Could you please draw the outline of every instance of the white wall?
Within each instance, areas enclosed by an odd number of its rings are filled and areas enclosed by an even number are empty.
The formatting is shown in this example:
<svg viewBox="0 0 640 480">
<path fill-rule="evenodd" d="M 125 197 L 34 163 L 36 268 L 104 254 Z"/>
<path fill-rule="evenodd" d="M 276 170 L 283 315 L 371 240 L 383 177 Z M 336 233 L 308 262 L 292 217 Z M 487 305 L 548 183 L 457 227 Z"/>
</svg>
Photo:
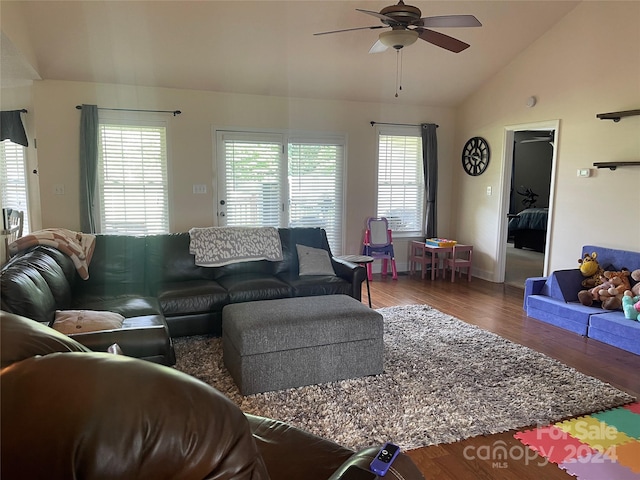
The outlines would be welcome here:
<svg viewBox="0 0 640 480">
<path fill-rule="evenodd" d="M 619 168 L 615 171 L 594 169 L 592 163 L 606 161 L 640 161 L 640 116 L 623 118 L 619 123 L 596 119 L 596 113 L 640 109 L 640 2 L 583 2 L 502 71 L 464 102 L 456 111 L 455 151 L 460 152 L 467 139 L 474 136 L 486 137 L 493 153 L 487 171 L 479 177 L 468 177 L 458 167 L 454 173 L 454 218 L 452 229 L 456 238 L 475 245 L 474 261 L 477 274 L 493 280 L 498 278 L 498 244 L 503 241 L 499 234 L 505 126 L 556 120 L 561 121 L 557 143 L 557 164 L 549 256 L 549 269 L 576 268 L 582 245 L 591 244 L 640 251 L 640 167 Z M 591 178 L 578 178 L 576 172 L 580 168 L 592 168 Z M 538 97 L 538 104 L 532 108 L 525 107 L 526 99 L 532 95 Z M 486 196 L 486 186 L 492 186 L 493 195 Z"/>
<path fill-rule="evenodd" d="M 43 227 L 62 227 L 76 230 L 80 228 L 79 209 L 79 177 L 78 156 L 80 112 L 74 107 L 79 104 L 96 104 L 100 107 L 171 110 L 180 109 L 183 113 L 175 117 L 166 115 L 169 122 L 171 231 L 185 231 L 194 226 L 215 225 L 215 194 L 216 176 L 212 132 L 213 127 L 232 127 L 258 129 L 288 129 L 337 132 L 347 134 L 347 183 L 344 254 L 360 252 L 365 218 L 375 214 L 375 200 L 376 134 L 369 121 L 407 123 L 433 122 L 439 124 L 438 137 L 440 162 L 439 231 L 443 236 L 450 233 L 450 195 L 453 167 L 457 160 L 453 147 L 454 114 L 452 109 L 397 106 L 392 104 L 377 104 L 229 94 L 211 92 L 58 81 L 36 81 L 33 88 L 33 105 L 36 121 Z M 399 268 L 405 269 L 407 251 L 406 240 L 395 238 Z M 193 195 L 191 185 L 207 183 L 210 188 L 207 195 Z M 53 195 L 54 184 L 65 184 L 65 195 Z"/>
</svg>

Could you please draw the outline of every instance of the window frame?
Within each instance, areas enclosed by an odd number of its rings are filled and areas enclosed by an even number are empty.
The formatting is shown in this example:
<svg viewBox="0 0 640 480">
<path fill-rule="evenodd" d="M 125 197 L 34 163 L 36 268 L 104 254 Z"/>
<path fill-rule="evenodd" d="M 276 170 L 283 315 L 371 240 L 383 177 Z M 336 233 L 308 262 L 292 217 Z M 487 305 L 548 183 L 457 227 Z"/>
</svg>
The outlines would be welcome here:
<svg viewBox="0 0 640 480">
<path fill-rule="evenodd" d="M 388 216 L 388 214 L 383 214 L 380 209 L 380 172 L 381 152 L 381 136 L 400 137 L 413 137 L 417 138 L 418 142 L 416 161 L 416 170 L 417 174 L 416 183 L 416 193 L 418 197 L 417 211 L 415 217 L 419 222 L 415 229 L 400 229 L 394 226 L 392 220 L 388 225 L 393 231 L 394 237 L 399 238 L 406 238 L 419 236 L 423 236 L 425 218 L 426 200 L 424 176 L 424 170 L 422 154 L 422 136 L 419 126 L 410 126 L 390 125 L 388 126 L 376 126 L 376 168 L 375 172 L 376 176 L 376 203 L 375 210 L 377 216 Z"/>
<path fill-rule="evenodd" d="M 171 233 L 172 218 L 171 209 L 171 181 L 170 168 L 171 164 L 170 155 L 170 124 L 162 115 L 146 112 L 100 111 L 98 125 L 98 159 L 96 179 L 96 191 L 94 211 L 97 232 L 103 234 L 140 235 L 167 233 Z M 106 231 L 103 222 L 103 185 L 101 181 L 103 173 L 102 161 L 102 125 L 111 125 L 118 127 L 164 128 L 164 164 L 163 168 L 165 205 L 164 210 L 166 218 L 162 229 L 150 231 L 147 227 L 144 232 L 126 230 Z"/>
</svg>

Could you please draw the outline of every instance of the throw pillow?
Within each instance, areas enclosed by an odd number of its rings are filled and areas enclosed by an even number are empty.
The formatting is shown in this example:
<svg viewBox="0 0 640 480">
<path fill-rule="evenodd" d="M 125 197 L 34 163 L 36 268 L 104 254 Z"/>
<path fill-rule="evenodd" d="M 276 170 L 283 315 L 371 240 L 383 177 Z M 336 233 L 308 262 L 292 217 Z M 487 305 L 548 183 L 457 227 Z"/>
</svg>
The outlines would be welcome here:
<svg viewBox="0 0 640 480">
<path fill-rule="evenodd" d="M 323 249 L 309 247 L 304 245 L 296 244 L 299 263 L 299 276 L 307 276 L 322 275 L 335 276 L 335 273 L 328 252 Z"/>
<path fill-rule="evenodd" d="M 62 311 L 58 310 L 55 315 L 55 319 L 52 327 L 56 330 L 67 335 L 88 332 L 121 328 L 125 317 L 117 313 L 105 311 L 79 310 L 68 310 Z"/>
</svg>

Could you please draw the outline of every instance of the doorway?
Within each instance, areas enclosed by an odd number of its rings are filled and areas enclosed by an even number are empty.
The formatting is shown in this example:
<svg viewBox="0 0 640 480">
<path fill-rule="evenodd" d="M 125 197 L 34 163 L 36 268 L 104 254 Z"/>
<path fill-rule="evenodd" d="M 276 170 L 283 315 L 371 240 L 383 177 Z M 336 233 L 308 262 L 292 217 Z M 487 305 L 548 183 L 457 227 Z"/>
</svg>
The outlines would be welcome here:
<svg viewBox="0 0 640 480">
<path fill-rule="evenodd" d="M 554 181 L 557 146 L 558 121 L 507 127 L 505 137 L 503 180 L 503 214 L 501 218 L 502 243 L 499 255 L 499 270 L 501 281 L 523 289 L 526 278 L 542 276 L 546 273 L 547 253 Z"/>
</svg>

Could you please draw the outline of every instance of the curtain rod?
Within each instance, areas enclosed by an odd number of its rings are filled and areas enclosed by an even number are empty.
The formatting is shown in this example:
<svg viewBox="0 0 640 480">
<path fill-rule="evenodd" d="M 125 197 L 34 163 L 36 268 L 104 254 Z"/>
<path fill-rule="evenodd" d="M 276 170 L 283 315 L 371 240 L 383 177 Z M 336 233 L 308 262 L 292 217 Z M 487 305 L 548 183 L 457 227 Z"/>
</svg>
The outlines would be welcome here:
<svg viewBox="0 0 640 480">
<path fill-rule="evenodd" d="M 112 108 L 108 108 L 98 107 L 99 110 L 121 111 L 138 112 L 162 113 L 170 113 L 174 116 L 178 115 L 182 113 L 180 110 L 168 111 L 170 110 L 148 110 L 132 109 Z M 83 106 L 78 105 L 74 108 L 81 110 Z"/>
<path fill-rule="evenodd" d="M 422 125 L 420 124 L 407 124 L 395 123 L 391 123 L 379 122 L 371 121 L 370 123 L 372 127 L 373 126 L 377 124 L 382 125 L 402 126 L 406 126 L 419 127 Z M 436 124 L 436 128 L 440 127 Z"/>
<path fill-rule="evenodd" d="M 24 113 L 28 113 L 28 110 L 26 109 L 20 109 L 19 112 Z"/>
</svg>

